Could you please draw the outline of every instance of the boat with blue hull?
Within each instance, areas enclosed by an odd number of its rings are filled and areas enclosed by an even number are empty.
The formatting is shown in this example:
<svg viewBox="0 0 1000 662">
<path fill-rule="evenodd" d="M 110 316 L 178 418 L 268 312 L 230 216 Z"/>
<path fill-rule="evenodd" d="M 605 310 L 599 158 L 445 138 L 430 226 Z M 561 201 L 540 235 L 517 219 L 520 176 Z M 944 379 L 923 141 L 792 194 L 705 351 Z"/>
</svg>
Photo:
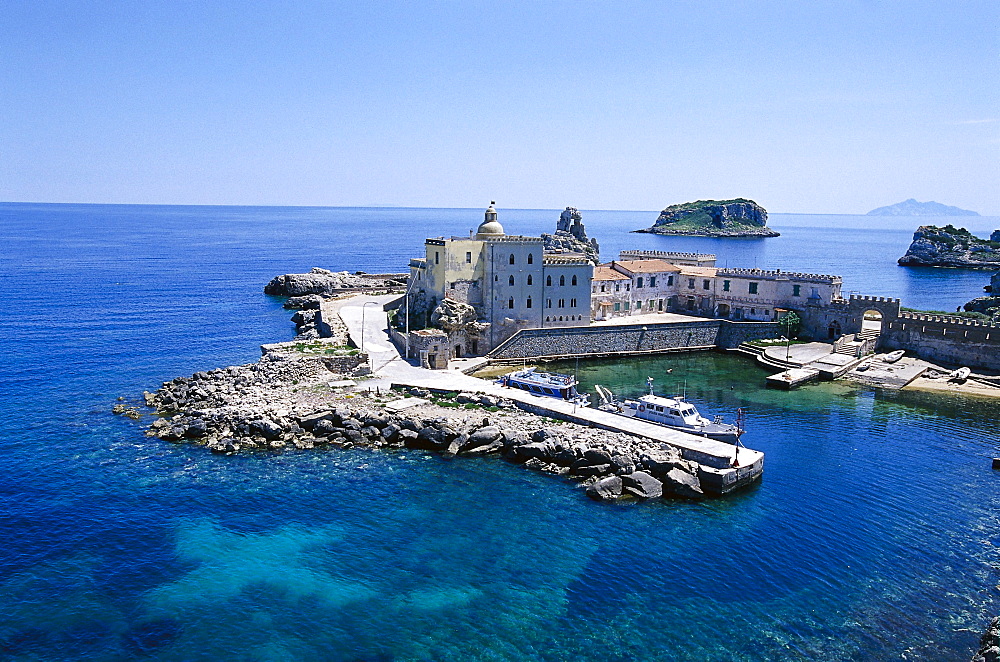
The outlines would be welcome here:
<svg viewBox="0 0 1000 662">
<path fill-rule="evenodd" d="M 497 379 L 496 383 L 506 387 L 519 389 L 536 395 L 556 398 L 576 404 L 582 407 L 590 406 L 589 394 L 582 394 L 577 391 L 578 382 L 575 376 L 554 373 L 540 372 L 533 367 L 509 373 Z"/>
</svg>

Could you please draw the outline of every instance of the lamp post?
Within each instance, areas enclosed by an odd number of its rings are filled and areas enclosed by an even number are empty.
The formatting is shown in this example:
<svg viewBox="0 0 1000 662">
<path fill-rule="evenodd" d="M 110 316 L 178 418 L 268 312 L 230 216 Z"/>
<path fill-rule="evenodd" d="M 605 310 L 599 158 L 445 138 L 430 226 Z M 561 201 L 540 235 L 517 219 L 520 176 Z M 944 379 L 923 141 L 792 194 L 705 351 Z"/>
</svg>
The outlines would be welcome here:
<svg viewBox="0 0 1000 662">
<path fill-rule="evenodd" d="M 360 349 L 362 353 L 364 350 L 365 322 L 365 312 L 367 305 L 379 305 L 377 302 L 370 301 L 363 303 L 362 310 L 362 322 L 360 336 Z"/>
<path fill-rule="evenodd" d="M 787 363 L 789 359 L 790 343 L 790 339 L 784 336 L 781 336 L 781 340 L 787 341 L 786 342 L 786 361 Z"/>
<path fill-rule="evenodd" d="M 409 320 L 409 296 L 412 285 L 414 281 L 412 271 L 408 280 L 404 299 L 405 311 L 405 359 L 409 360 L 410 356 Z"/>
</svg>

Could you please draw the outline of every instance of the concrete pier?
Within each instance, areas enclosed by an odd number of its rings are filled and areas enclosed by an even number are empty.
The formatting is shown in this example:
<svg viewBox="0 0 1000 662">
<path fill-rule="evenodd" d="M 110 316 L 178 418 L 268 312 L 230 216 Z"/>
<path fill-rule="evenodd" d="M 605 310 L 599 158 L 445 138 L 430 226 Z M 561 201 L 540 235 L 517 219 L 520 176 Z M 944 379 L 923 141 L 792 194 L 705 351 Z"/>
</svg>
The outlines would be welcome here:
<svg viewBox="0 0 1000 662">
<path fill-rule="evenodd" d="M 340 315 L 356 345 L 364 341 L 365 351 L 369 353 L 375 379 L 369 385 L 387 387 L 398 386 L 415 387 L 441 391 L 465 391 L 499 396 L 515 402 L 518 407 L 529 412 L 596 428 L 625 433 L 657 441 L 679 450 L 684 458 L 698 463 L 704 469 L 703 482 L 710 491 L 724 493 L 757 479 L 762 473 L 764 456 L 762 452 L 674 430 L 633 418 L 620 416 L 593 408 L 581 407 L 555 398 L 535 395 L 516 389 L 506 388 L 492 382 L 468 376 L 457 370 L 429 370 L 417 367 L 402 359 L 394 346 L 389 342 L 386 317 L 380 305 L 386 298 L 362 296 L 350 301 L 340 309 Z"/>
</svg>

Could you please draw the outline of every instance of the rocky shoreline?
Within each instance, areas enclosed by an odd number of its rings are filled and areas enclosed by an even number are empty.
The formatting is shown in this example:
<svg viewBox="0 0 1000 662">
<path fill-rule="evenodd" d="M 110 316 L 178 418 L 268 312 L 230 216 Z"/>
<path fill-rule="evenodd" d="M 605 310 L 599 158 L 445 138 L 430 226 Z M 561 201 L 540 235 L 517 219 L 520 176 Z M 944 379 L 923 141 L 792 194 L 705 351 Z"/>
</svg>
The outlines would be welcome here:
<svg viewBox="0 0 1000 662">
<path fill-rule="evenodd" d="M 972 662 L 1000 662 L 1000 617 L 995 617 L 988 625 L 980 640 L 980 645 L 972 659 Z"/>
<path fill-rule="evenodd" d="M 195 444 L 217 454 L 348 448 L 390 449 L 397 448 L 417 449 L 448 455 L 492 455 L 576 482 L 595 500 L 671 497 L 702 498 L 698 464 L 682 459 L 677 450 L 650 440 L 547 419 L 516 409 L 512 403 L 492 396 L 467 393 L 435 394 L 417 388 L 404 392 L 369 389 L 350 384 L 367 374 L 367 357 L 332 340 L 267 344 L 258 363 L 200 372 L 166 382 L 155 392 L 144 392 L 145 402 L 157 415 L 145 434 L 170 442 Z"/>
</svg>

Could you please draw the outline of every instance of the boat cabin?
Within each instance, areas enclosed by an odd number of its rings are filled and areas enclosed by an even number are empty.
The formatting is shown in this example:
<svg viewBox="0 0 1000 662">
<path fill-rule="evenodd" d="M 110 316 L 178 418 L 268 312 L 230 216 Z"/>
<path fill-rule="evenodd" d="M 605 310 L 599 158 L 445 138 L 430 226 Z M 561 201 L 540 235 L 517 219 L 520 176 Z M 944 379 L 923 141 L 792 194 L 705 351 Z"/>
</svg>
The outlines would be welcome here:
<svg viewBox="0 0 1000 662">
<path fill-rule="evenodd" d="M 674 426 L 695 427 L 701 425 L 704 421 L 695 407 L 689 403 L 679 400 L 651 395 L 647 395 L 639 398 L 636 405 L 637 417 Z"/>
</svg>

